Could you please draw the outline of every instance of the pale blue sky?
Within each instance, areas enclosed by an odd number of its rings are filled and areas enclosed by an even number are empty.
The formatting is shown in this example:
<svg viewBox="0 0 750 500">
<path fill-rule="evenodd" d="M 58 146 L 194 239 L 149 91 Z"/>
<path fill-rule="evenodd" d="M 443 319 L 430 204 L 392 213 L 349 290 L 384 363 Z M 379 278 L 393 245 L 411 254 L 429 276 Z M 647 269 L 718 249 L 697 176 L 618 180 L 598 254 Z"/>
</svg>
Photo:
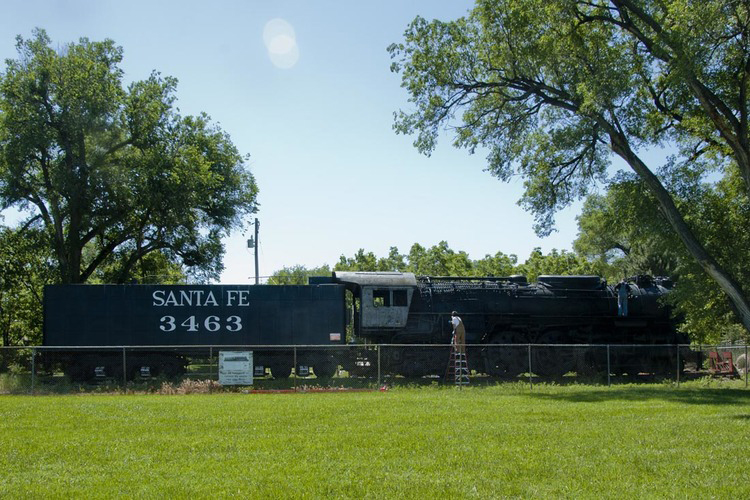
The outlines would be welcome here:
<svg viewBox="0 0 750 500">
<path fill-rule="evenodd" d="M 294 1 L 163 1 L 5 0 L 0 21 L 0 59 L 16 58 L 15 35 L 29 37 L 34 26 L 45 28 L 55 43 L 64 44 L 84 36 L 94 40 L 110 38 L 125 49 L 123 66 L 128 80 L 145 79 L 153 69 L 178 78 L 178 105 L 184 115 L 206 112 L 228 132 L 241 152 L 251 154 L 249 166 L 260 188 L 260 274 L 264 277 L 285 266 L 335 264 L 341 254 L 352 256 L 360 247 L 384 257 L 392 245 L 405 254 L 415 241 L 427 247 L 446 239 L 453 250 L 465 250 L 474 260 L 499 251 L 526 259 L 534 247 L 568 249 L 576 236 L 575 209 L 558 215 L 558 232 L 539 240 L 532 231 L 533 218 L 515 204 L 523 190 L 521 178 L 505 185 L 485 171 L 485 156 L 455 149 L 444 139 L 430 158 L 420 155 L 411 145 L 414 138 L 396 135 L 392 130 L 393 112 L 409 106 L 398 76 L 390 73 L 389 43 L 401 41 L 404 29 L 416 15 L 447 20 L 463 15 L 474 3 L 466 0 Z M 222 283 L 248 283 L 254 281 L 253 254 L 245 248 L 249 232 L 226 239 L 227 253 Z M 263 38 L 264 26 L 273 19 L 284 19 L 294 31 L 270 46 L 278 54 L 289 48 L 298 51 L 275 66 Z"/>
</svg>

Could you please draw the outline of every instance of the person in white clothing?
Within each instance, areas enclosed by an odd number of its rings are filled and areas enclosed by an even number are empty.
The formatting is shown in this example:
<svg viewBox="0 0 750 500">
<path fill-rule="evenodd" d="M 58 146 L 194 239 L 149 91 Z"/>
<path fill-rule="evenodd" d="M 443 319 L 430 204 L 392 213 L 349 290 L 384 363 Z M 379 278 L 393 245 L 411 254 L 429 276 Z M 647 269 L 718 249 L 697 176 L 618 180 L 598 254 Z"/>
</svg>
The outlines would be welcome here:
<svg viewBox="0 0 750 500">
<path fill-rule="evenodd" d="M 465 350 L 465 328 L 463 323 L 457 312 L 453 311 L 451 314 L 451 318 L 450 322 L 452 326 L 453 330 L 453 335 L 452 342 L 455 346 L 456 352 L 464 354 Z"/>
</svg>

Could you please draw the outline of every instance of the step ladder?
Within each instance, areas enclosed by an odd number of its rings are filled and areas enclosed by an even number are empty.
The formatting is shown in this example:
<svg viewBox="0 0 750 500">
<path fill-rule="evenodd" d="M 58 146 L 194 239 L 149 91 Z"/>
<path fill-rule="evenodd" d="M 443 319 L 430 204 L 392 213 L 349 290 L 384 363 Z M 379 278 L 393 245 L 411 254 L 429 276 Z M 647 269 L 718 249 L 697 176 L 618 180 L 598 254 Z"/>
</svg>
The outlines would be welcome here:
<svg viewBox="0 0 750 500">
<path fill-rule="evenodd" d="M 469 373 L 467 357 L 465 352 L 460 352 L 456 349 L 456 345 L 452 344 L 451 349 L 448 367 L 446 371 L 446 383 L 452 379 L 455 385 L 460 387 L 469 384 Z"/>
</svg>

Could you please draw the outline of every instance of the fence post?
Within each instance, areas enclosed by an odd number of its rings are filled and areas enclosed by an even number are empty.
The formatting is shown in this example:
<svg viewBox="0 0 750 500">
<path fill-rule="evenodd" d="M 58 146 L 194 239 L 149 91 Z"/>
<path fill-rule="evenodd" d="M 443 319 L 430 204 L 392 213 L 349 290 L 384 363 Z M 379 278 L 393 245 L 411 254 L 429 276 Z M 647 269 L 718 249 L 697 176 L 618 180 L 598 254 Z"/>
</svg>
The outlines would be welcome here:
<svg viewBox="0 0 750 500">
<path fill-rule="evenodd" d="M 34 395 L 35 383 L 35 377 L 36 373 L 35 367 L 36 349 L 32 347 L 31 366 L 31 395 Z"/>
<path fill-rule="evenodd" d="M 750 359 L 748 359 L 748 346 L 746 341 L 745 350 L 745 386 L 747 389 L 748 385 L 748 371 L 750 371 Z"/>
<path fill-rule="evenodd" d="M 376 347 L 377 355 L 377 384 L 378 388 L 381 387 L 381 347 L 382 347 L 379 343 Z"/>
<path fill-rule="evenodd" d="M 532 359 L 531 348 L 531 344 L 528 344 L 528 365 L 529 375 L 530 389 L 533 390 L 533 385 L 532 366 Z"/>
<path fill-rule="evenodd" d="M 123 392 L 127 392 L 127 373 L 126 352 L 126 347 L 123 346 L 122 351 L 122 358 L 123 374 L 122 372 L 123 378 Z"/>
<path fill-rule="evenodd" d="M 298 375 L 297 354 L 297 350 L 295 345 L 293 349 L 294 379 L 294 390 L 296 393 L 297 387 L 297 378 L 299 374 Z"/>
<path fill-rule="evenodd" d="M 611 345 L 607 344 L 607 373 L 608 387 L 611 387 L 611 370 L 610 351 L 610 346 Z"/>
<path fill-rule="evenodd" d="M 680 353 L 680 347 L 678 343 L 676 347 L 677 349 L 677 357 L 676 355 L 677 361 L 677 387 L 681 386 L 680 385 L 680 374 L 681 370 Z"/>
<path fill-rule="evenodd" d="M 213 377 L 213 346 L 209 346 L 209 379 L 215 380 Z"/>
</svg>

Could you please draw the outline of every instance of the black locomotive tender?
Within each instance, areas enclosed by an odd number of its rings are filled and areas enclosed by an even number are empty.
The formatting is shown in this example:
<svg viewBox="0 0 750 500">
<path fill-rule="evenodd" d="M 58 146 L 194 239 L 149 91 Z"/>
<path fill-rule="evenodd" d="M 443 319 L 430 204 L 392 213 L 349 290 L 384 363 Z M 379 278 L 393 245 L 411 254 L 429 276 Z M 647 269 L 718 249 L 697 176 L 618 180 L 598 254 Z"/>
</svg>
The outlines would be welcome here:
<svg viewBox="0 0 750 500">
<path fill-rule="evenodd" d="M 678 355 L 673 345 L 689 343 L 687 338 L 676 330 L 667 307 L 659 300 L 671 287 L 669 280 L 640 275 L 629 280 L 629 315 L 618 316 L 617 291 L 598 276 L 540 276 L 537 283 L 528 283 L 524 276 L 498 277 L 419 277 L 407 272 L 333 272 L 332 276 L 311 278 L 309 285 L 290 286 L 252 285 L 54 285 L 46 287 L 44 307 L 44 346 L 96 346 L 109 349 L 55 349 L 55 358 L 73 378 L 82 379 L 104 374 L 139 373 L 177 375 L 184 371 L 190 351 L 201 346 L 253 346 L 256 369 L 269 369 L 274 377 L 288 377 L 294 367 L 299 374 L 311 369 L 319 378 L 333 375 L 339 366 L 353 374 L 372 374 L 378 365 L 374 344 L 389 344 L 380 351 L 382 370 L 387 374 L 410 376 L 445 375 L 451 336 L 450 311 L 458 310 L 466 326 L 469 369 L 495 376 L 515 376 L 528 370 L 530 343 L 533 348 L 532 372 L 541 375 L 558 375 L 609 369 L 613 372 L 674 372 Z M 614 345 L 609 354 L 606 348 L 578 349 L 579 344 Z M 118 346 L 139 346 L 128 351 L 125 363 Z M 347 326 L 356 345 L 347 345 Z M 166 349 L 156 346 L 186 346 L 180 349 Z"/>
</svg>

